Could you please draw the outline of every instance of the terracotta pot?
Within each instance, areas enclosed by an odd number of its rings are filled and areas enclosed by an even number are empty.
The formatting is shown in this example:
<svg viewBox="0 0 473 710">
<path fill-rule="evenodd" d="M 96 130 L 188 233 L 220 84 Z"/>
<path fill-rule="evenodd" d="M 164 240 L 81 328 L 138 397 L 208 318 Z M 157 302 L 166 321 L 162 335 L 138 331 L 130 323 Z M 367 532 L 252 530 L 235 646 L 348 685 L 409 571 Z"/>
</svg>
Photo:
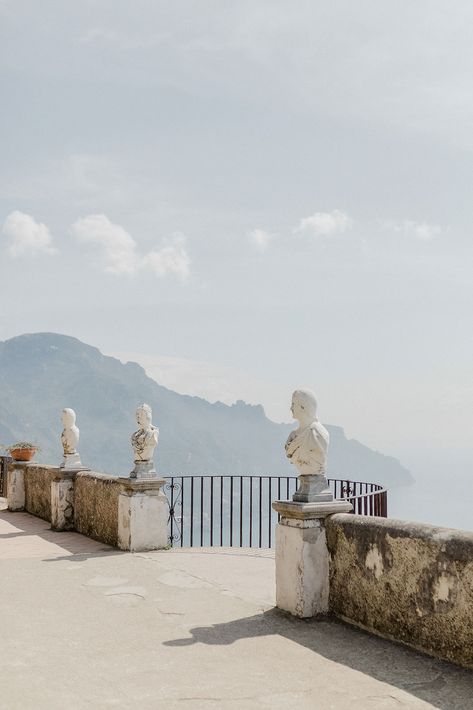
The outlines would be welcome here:
<svg viewBox="0 0 473 710">
<path fill-rule="evenodd" d="M 29 449 L 20 448 L 10 450 L 10 455 L 15 461 L 26 462 L 31 460 L 36 452 L 36 448 Z"/>
</svg>

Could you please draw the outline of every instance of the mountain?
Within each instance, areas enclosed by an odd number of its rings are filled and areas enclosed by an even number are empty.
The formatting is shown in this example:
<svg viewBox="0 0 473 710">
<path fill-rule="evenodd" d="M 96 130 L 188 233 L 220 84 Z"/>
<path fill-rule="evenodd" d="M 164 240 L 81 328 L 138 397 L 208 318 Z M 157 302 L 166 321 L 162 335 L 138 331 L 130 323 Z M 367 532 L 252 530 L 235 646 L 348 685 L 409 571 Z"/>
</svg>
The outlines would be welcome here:
<svg viewBox="0 0 473 710">
<path fill-rule="evenodd" d="M 230 406 L 219 402 L 212 404 L 201 398 L 179 394 L 160 385 L 148 377 L 142 367 L 133 362 L 123 363 L 72 337 L 49 333 L 22 335 L 0 343 L 0 442 L 7 444 L 23 438 L 41 446 L 37 459 L 46 463 L 60 462 L 62 454 L 59 437 L 61 432 L 60 414 L 63 407 L 73 407 L 81 433 L 80 450 L 83 463 L 98 471 L 127 475 L 132 467 L 131 433 L 136 429 L 135 412 L 138 403 L 147 402 L 152 407 L 154 423 L 161 429 L 156 461 L 161 475 L 200 474 L 271 475 L 294 475 L 294 468 L 286 461 L 283 445 L 292 425 L 274 423 L 267 418 L 261 405 L 250 405 L 240 401 Z M 355 440 L 348 440 L 340 427 L 328 426 L 330 433 L 329 476 L 395 485 L 413 482 L 410 473 L 395 459 L 371 450 Z"/>
</svg>

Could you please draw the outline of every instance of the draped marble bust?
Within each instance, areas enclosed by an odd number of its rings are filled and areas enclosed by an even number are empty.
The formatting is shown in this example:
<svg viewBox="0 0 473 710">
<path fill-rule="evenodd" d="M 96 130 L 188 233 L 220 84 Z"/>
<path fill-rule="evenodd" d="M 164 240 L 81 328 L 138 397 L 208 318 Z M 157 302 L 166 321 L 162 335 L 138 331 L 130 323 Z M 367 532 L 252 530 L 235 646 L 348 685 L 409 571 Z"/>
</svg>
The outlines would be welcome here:
<svg viewBox="0 0 473 710">
<path fill-rule="evenodd" d="M 131 441 L 134 452 L 134 459 L 135 467 L 130 476 L 133 477 L 141 477 L 149 475 L 156 475 L 153 460 L 154 451 L 158 443 L 159 433 L 159 429 L 152 424 L 152 412 L 151 407 L 147 404 L 141 404 L 136 411 L 136 419 L 140 428 L 132 434 Z"/>
<path fill-rule="evenodd" d="M 294 418 L 299 422 L 299 427 L 290 434 L 285 445 L 286 456 L 297 468 L 300 478 L 300 486 L 292 499 L 308 503 L 314 500 L 332 500 L 333 496 L 329 489 L 325 475 L 327 468 L 327 457 L 329 442 L 329 433 L 317 418 L 317 401 L 314 393 L 309 390 L 301 389 L 294 392 L 292 398 L 291 411 Z"/>
<path fill-rule="evenodd" d="M 76 414 L 74 410 L 70 408 L 63 408 L 61 415 L 61 421 L 63 428 L 61 435 L 61 440 L 64 457 L 60 467 L 68 469 L 78 469 L 83 468 L 77 448 L 79 443 L 80 433 L 79 429 L 76 424 Z"/>
</svg>

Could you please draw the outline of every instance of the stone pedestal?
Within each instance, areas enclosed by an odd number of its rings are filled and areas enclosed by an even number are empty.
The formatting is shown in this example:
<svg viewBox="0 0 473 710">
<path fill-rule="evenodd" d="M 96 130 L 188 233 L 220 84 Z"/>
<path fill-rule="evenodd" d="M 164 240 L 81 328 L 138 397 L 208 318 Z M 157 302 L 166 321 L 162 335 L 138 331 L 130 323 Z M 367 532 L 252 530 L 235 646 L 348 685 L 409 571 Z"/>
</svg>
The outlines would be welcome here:
<svg viewBox="0 0 473 710">
<path fill-rule="evenodd" d="M 78 452 L 71 454 L 64 454 L 63 460 L 60 466 L 60 468 L 65 470 L 72 471 L 88 470 L 87 467 L 84 467 L 81 462 L 80 455 Z"/>
<path fill-rule="evenodd" d="M 282 516 L 276 530 L 276 603 L 277 607 L 298 617 L 305 618 L 327 614 L 329 609 L 329 553 L 327 548 L 324 521 L 326 516 L 335 513 L 349 512 L 353 509 L 349 502 L 334 500 L 324 500 L 324 493 L 322 501 L 303 503 L 295 501 L 275 501 L 272 507 Z"/>
<path fill-rule="evenodd" d="M 51 529 L 58 531 L 69 531 L 74 529 L 74 486 L 75 472 L 69 471 L 65 468 L 60 468 L 54 475 L 51 485 Z"/>
<path fill-rule="evenodd" d="M 329 486 L 326 476 L 323 474 L 310 474 L 308 475 L 301 475 L 298 477 L 299 485 L 297 490 L 293 496 L 293 501 L 308 503 L 309 502 L 324 502 L 333 501 L 333 494 Z"/>
<path fill-rule="evenodd" d="M 21 511 L 25 509 L 25 471 L 28 464 L 23 462 L 12 462 L 8 465 L 7 480 L 7 499 L 8 509 L 11 511 Z"/>
<path fill-rule="evenodd" d="M 119 478 L 120 482 L 123 486 L 123 491 L 119 494 L 118 525 L 118 545 L 120 549 L 136 552 L 163 549 L 168 546 L 168 534 L 167 529 L 169 510 L 167 499 L 162 488 L 165 482 L 163 478 L 155 476 L 147 479 L 129 478 Z"/>
<path fill-rule="evenodd" d="M 135 465 L 134 468 L 130 474 L 130 478 L 139 479 L 155 479 L 157 475 L 153 460 L 147 461 L 134 461 Z"/>
</svg>

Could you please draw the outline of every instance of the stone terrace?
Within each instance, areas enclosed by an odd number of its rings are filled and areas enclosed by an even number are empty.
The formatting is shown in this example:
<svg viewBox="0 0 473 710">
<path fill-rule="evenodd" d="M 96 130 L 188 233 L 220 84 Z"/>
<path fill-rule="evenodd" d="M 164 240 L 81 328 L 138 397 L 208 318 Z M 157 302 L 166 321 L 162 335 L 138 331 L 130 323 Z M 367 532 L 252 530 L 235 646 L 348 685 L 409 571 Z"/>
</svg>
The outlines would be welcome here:
<svg viewBox="0 0 473 710">
<path fill-rule="evenodd" d="M 46 522 L 27 514 L 0 510 L 1 631 L 2 679 L 0 689 L 0 707 L 10 710 L 55 710 L 61 708 L 223 708 L 277 708 L 344 709 L 424 708 L 465 709 L 472 706 L 473 673 L 433 659 L 334 621 L 301 621 L 274 610 L 274 558 L 271 550 L 189 549 L 134 554 L 121 552 L 74 533 L 54 533 Z"/>
</svg>

